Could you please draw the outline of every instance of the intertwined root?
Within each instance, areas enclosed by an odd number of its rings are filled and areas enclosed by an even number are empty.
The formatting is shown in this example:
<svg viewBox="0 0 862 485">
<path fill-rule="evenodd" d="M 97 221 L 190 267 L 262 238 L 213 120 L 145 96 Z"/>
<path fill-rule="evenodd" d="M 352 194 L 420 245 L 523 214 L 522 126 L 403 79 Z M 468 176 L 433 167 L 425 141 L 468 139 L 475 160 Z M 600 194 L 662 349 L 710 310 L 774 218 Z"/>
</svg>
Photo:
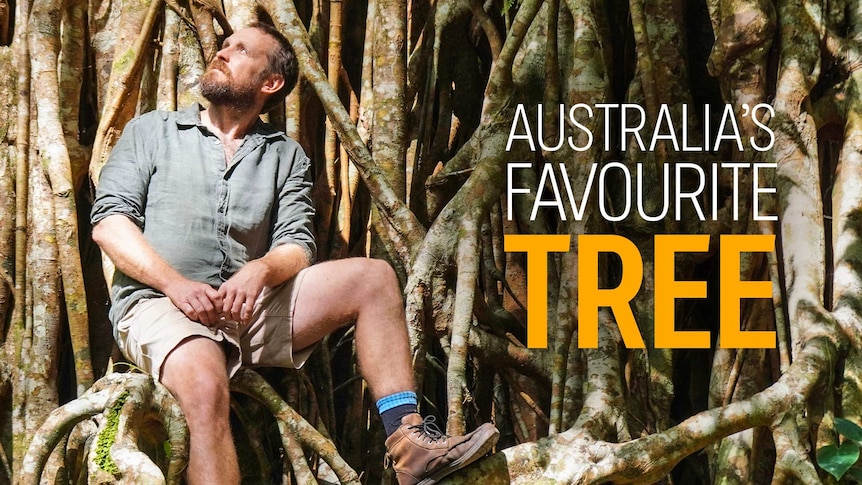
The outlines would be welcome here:
<svg viewBox="0 0 862 485">
<path fill-rule="evenodd" d="M 188 461 L 188 427 L 179 406 L 167 389 L 147 375 L 138 373 L 112 373 L 101 379 L 79 398 L 55 410 L 35 434 L 25 457 L 17 483 L 23 485 L 40 483 L 41 477 L 62 474 L 72 483 L 178 484 Z M 358 476 L 338 454 L 333 443 L 293 410 L 263 378 L 254 371 L 242 370 L 231 381 L 232 390 L 255 398 L 273 415 L 280 431 L 287 463 L 301 483 L 314 482 L 313 474 L 305 455 L 318 456 L 332 471 L 341 483 L 359 484 Z"/>
</svg>

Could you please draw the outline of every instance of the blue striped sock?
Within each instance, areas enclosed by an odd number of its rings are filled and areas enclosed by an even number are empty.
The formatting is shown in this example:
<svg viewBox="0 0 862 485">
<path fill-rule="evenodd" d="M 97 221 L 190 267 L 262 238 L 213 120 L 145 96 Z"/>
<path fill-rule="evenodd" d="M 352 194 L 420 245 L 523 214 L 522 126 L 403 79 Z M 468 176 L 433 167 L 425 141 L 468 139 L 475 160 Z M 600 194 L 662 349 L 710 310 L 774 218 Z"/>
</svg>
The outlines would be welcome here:
<svg viewBox="0 0 862 485">
<path fill-rule="evenodd" d="M 411 391 L 405 391 L 386 396 L 378 400 L 376 404 L 388 437 L 401 426 L 401 420 L 405 415 L 417 412 L 418 403 L 416 393 Z"/>
<path fill-rule="evenodd" d="M 378 400 L 376 403 L 378 411 L 381 415 L 385 412 L 396 407 L 403 405 L 411 404 L 415 406 L 418 404 L 416 393 L 411 391 L 405 391 L 388 395 Z"/>
</svg>

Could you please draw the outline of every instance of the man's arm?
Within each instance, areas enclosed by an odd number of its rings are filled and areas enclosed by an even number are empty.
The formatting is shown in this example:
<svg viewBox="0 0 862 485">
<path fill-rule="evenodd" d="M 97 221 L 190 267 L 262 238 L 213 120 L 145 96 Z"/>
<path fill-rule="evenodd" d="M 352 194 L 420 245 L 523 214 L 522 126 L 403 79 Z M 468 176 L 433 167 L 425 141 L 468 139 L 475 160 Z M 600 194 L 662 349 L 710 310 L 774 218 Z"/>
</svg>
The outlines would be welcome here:
<svg viewBox="0 0 862 485">
<path fill-rule="evenodd" d="M 241 322 L 245 325 L 250 320 L 255 302 L 262 291 L 264 287 L 274 287 L 292 278 L 301 270 L 310 265 L 305 247 L 295 244 L 287 243 L 276 246 L 261 258 L 249 262 L 219 288 L 218 293 L 222 301 L 222 312 L 227 319 Z"/>
<path fill-rule="evenodd" d="M 208 326 L 218 322 L 221 303 L 219 292 L 207 284 L 193 281 L 184 277 L 159 256 L 144 237 L 139 227 L 125 215 L 113 214 L 102 219 L 94 226 L 92 235 L 93 239 L 109 257 L 118 269 L 128 276 L 165 294 L 173 303 L 178 308 L 191 319 Z"/>
</svg>

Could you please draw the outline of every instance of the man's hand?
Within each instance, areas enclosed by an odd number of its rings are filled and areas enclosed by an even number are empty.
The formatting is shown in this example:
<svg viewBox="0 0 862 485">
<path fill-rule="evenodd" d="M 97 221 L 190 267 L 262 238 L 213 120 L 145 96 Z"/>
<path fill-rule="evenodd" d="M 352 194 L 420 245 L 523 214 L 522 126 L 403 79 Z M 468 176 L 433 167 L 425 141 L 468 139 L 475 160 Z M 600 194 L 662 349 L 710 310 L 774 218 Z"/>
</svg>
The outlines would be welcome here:
<svg viewBox="0 0 862 485">
<path fill-rule="evenodd" d="M 218 293 L 222 301 L 221 311 L 224 318 L 239 322 L 244 325 L 249 324 L 254 311 L 255 303 L 265 287 L 275 287 L 295 276 L 300 270 L 308 266 L 308 260 L 303 248 L 295 244 L 280 244 L 261 258 L 248 262 L 235 274 L 219 287 Z"/>
<path fill-rule="evenodd" d="M 254 260 L 245 265 L 218 289 L 218 293 L 222 303 L 222 313 L 226 319 L 236 321 L 245 325 L 249 323 L 252 315 L 255 303 L 264 288 L 269 277 L 269 268 L 267 264 L 259 260 Z"/>
<path fill-rule="evenodd" d="M 222 300 L 219 291 L 204 283 L 197 282 L 182 278 L 165 287 L 165 293 L 176 307 L 182 311 L 189 319 L 199 322 L 207 326 L 211 326 L 219 322 L 222 304 Z"/>
</svg>

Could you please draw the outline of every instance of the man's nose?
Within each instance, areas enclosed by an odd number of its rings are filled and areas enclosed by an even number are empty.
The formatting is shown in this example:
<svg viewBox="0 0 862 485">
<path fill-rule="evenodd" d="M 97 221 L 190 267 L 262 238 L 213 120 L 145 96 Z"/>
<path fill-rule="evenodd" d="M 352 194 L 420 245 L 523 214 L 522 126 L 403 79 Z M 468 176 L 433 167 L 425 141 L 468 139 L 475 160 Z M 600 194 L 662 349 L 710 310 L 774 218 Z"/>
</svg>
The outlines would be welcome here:
<svg viewBox="0 0 862 485">
<path fill-rule="evenodd" d="M 216 58 L 221 60 L 225 62 L 227 62 L 229 54 L 228 49 L 229 48 L 221 48 L 216 54 Z"/>
</svg>

